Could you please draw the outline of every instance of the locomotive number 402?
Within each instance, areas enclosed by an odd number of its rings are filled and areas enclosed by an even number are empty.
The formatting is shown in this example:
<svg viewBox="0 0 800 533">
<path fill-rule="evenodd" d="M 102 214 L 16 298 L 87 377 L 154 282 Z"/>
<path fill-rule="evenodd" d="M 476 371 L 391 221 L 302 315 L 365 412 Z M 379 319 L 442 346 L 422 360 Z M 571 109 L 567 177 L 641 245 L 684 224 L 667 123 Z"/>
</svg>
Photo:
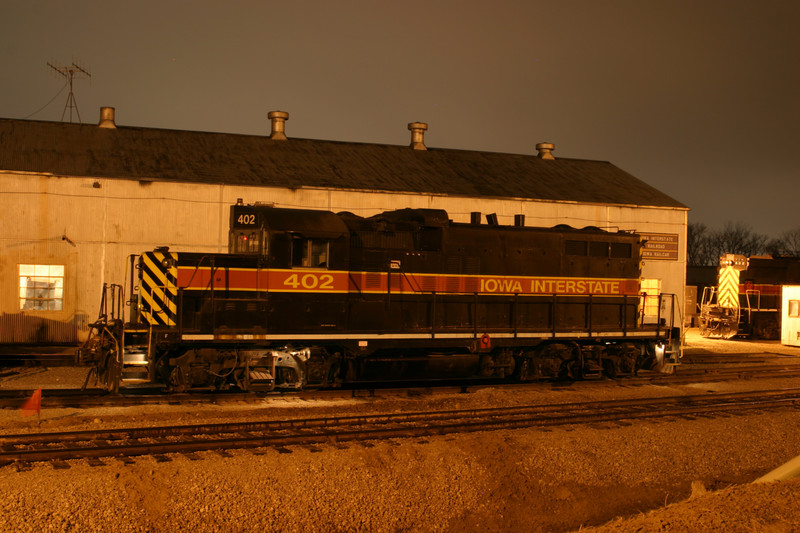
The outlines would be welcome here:
<svg viewBox="0 0 800 533">
<path fill-rule="evenodd" d="M 237 223 L 240 225 L 255 225 L 255 214 L 241 214 L 237 219 Z"/>
<path fill-rule="evenodd" d="M 332 290 L 334 289 L 334 277 L 329 274 L 321 274 L 321 275 L 309 273 L 303 275 L 295 274 L 291 274 L 284 280 L 283 285 L 296 289 L 300 288 L 307 289 Z"/>
</svg>

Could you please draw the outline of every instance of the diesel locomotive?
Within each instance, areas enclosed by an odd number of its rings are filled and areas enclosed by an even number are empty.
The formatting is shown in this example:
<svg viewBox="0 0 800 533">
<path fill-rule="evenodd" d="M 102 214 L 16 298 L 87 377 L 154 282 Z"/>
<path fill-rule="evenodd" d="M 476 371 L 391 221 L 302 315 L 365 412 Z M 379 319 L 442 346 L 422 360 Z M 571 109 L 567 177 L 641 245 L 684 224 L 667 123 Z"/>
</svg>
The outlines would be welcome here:
<svg viewBox="0 0 800 533">
<path fill-rule="evenodd" d="M 636 233 L 564 226 L 545 228 L 526 227 L 520 215 L 513 226 L 498 225 L 493 215 L 467 223 L 452 222 L 445 211 L 433 209 L 400 209 L 365 218 L 350 213 L 238 204 L 230 207 L 229 253 L 188 253 L 159 248 L 132 257 L 126 304 L 122 285 L 105 286 L 101 314 L 79 356 L 95 366 L 98 379 L 111 390 L 136 383 L 161 384 L 174 392 L 197 388 L 261 390 L 333 387 L 351 383 L 446 379 L 528 380 L 630 375 L 643 368 L 669 369 L 678 362 L 680 331 L 667 316 L 645 321 L 640 290 L 642 240 Z M 130 305 L 129 320 L 123 320 L 125 306 Z"/>
<path fill-rule="evenodd" d="M 701 310 L 699 323 L 701 335 L 713 338 L 730 338 L 737 336 L 770 340 L 780 339 L 781 333 L 781 293 L 783 285 L 800 285 L 800 258 L 788 256 L 756 256 L 748 257 L 737 254 L 725 254 L 720 257 L 718 272 L 717 286 L 705 287 L 701 301 Z"/>
</svg>

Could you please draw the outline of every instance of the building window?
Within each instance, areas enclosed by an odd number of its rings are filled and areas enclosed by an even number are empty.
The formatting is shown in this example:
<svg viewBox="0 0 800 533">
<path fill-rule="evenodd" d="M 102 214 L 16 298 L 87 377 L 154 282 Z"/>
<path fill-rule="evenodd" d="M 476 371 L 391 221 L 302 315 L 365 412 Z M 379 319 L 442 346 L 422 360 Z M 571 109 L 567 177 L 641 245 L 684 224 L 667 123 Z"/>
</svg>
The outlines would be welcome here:
<svg viewBox="0 0 800 533">
<path fill-rule="evenodd" d="M 641 279 L 641 288 L 643 300 L 643 311 L 645 317 L 657 317 L 659 314 L 659 296 L 661 293 L 661 279 Z"/>
<path fill-rule="evenodd" d="M 64 276 L 65 265 L 19 264 L 19 298 L 21 310 L 48 310 L 55 311 L 62 310 L 63 306 Z"/>
<path fill-rule="evenodd" d="M 794 318 L 800 317 L 800 300 L 788 300 L 788 316 Z"/>
</svg>

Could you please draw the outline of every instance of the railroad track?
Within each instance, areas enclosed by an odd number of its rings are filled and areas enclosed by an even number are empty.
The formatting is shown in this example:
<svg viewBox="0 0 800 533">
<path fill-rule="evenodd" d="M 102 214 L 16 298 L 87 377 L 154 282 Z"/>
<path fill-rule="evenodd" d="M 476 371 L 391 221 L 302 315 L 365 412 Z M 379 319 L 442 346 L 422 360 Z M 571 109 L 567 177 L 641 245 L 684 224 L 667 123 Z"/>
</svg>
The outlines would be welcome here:
<svg viewBox="0 0 800 533">
<path fill-rule="evenodd" d="M 120 428 L 51 433 L 0 435 L 0 465 L 16 464 L 20 469 L 33 462 L 48 461 L 57 467 L 68 466 L 65 460 L 86 459 L 95 465 L 103 464 L 101 458 L 116 458 L 128 463 L 134 456 L 152 455 L 158 460 L 169 460 L 166 454 L 183 454 L 194 460 L 198 451 L 271 448 L 288 453 L 288 446 L 340 446 L 344 443 L 419 438 L 446 434 L 521 428 L 546 427 L 580 424 L 621 423 L 631 420 L 741 412 L 755 409 L 794 408 L 800 405 L 800 388 L 791 390 L 702 395 L 511 407 L 376 414 L 327 418 L 316 418 L 137 428 Z"/>
<path fill-rule="evenodd" d="M 767 352 L 758 353 L 740 352 L 734 353 L 695 353 L 682 356 L 681 362 L 686 365 L 710 365 L 751 364 L 764 364 L 772 362 L 780 361 L 787 364 L 792 364 L 791 361 L 799 361 L 796 356 Z"/>
<path fill-rule="evenodd" d="M 400 386 L 396 384 L 368 385 L 358 388 L 260 393 L 229 391 L 206 392 L 200 391 L 176 394 L 165 394 L 162 389 L 132 389 L 116 395 L 101 389 L 44 389 L 42 395 L 42 408 L 87 408 L 103 406 L 121 407 L 151 404 L 229 403 L 260 402 L 265 398 L 284 397 L 315 399 L 348 398 L 401 395 L 419 395 L 473 392 L 486 387 L 522 388 L 539 387 L 560 387 L 562 382 L 509 383 L 505 382 L 457 383 L 436 382 L 432 384 L 415 384 Z M 569 382 L 569 387 L 586 386 L 601 386 L 617 383 L 625 385 L 643 385 L 650 384 L 667 385 L 747 379 L 800 377 L 800 364 L 782 364 L 718 365 L 688 364 L 680 367 L 676 374 L 662 374 L 654 372 L 644 372 L 636 377 L 624 377 L 614 381 L 604 379 Z M 9 389 L 0 391 L 0 408 L 19 408 L 34 390 Z"/>
<path fill-rule="evenodd" d="M 650 377 L 644 379 L 634 378 L 634 380 L 657 384 L 672 385 L 701 382 L 727 381 L 741 379 L 762 379 L 779 378 L 800 377 L 800 364 L 790 364 L 788 365 L 748 365 L 725 367 L 716 366 L 707 368 L 686 366 L 681 368 L 676 374 Z"/>
</svg>

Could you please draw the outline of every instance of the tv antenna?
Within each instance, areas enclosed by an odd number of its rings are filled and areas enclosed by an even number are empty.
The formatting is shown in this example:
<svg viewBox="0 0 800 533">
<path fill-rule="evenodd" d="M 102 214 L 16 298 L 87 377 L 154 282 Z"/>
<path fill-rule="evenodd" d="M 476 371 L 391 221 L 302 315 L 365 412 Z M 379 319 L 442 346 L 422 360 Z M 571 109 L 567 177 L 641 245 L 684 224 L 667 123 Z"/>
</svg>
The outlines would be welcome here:
<svg viewBox="0 0 800 533">
<path fill-rule="evenodd" d="M 72 113 L 74 109 L 78 119 L 79 123 L 82 123 L 73 91 L 73 80 L 76 76 L 78 79 L 87 78 L 91 78 L 90 72 L 78 65 L 73 61 L 70 65 L 64 66 L 56 66 L 47 61 L 47 65 L 63 77 L 68 81 L 70 90 L 64 110 L 62 113 L 61 121 L 63 122 L 68 109 L 69 109 L 69 122 L 72 123 Z"/>
</svg>

